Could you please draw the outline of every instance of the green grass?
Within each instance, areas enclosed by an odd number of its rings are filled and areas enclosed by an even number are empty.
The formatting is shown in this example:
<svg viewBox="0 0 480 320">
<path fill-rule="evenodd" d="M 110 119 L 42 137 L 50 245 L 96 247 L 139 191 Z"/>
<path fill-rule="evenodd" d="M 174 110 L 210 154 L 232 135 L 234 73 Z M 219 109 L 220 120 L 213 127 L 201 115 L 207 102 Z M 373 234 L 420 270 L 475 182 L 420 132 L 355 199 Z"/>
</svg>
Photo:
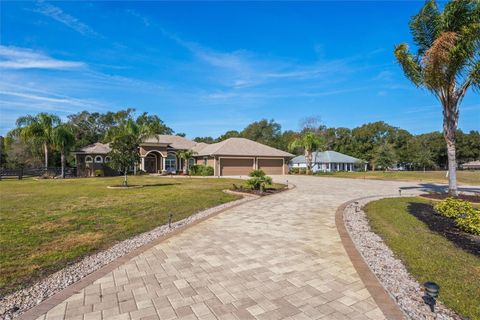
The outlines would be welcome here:
<svg viewBox="0 0 480 320">
<path fill-rule="evenodd" d="M 448 183 L 448 179 L 446 177 L 446 171 L 391 171 L 387 172 L 379 171 L 369 171 L 365 172 L 343 172 L 321 173 L 317 173 L 318 176 L 350 178 L 361 179 L 391 180 L 410 181 L 415 181 L 435 183 Z M 480 185 L 480 171 L 457 171 L 457 175 L 458 183 L 468 185 Z"/>
<path fill-rule="evenodd" d="M 366 211 L 373 231 L 382 237 L 398 258 L 402 260 L 411 274 L 421 283 L 431 280 L 439 284 L 441 288 L 439 299 L 447 306 L 461 315 L 474 319 L 480 319 L 480 305 L 478 301 L 480 294 L 480 258 L 464 251 L 442 236 L 429 230 L 428 226 L 409 213 L 409 210 L 414 210 L 412 204 L 429 204 L 429 201 L 418 198 L 393 198 L 379 200 L 367 204 Z M 425 206 L 416 206 L 416 208 L 425 208 Z"/>
<path fill-rule="evenodd" d="M 106 248 L 117 242 L 167 223 L 169 212 L 173 213 L 174 220 L 180 220 L 200 210 L 238 199 L 239 196 L 224 193 L 222 190 L 232 187 L 232 182 L 242 186 L 243 181 L 227 179 L 163 178 L 143 176 L 129 178 L 129 184 L 141 184 L 146 186 L 140 189 L 118 190 L 107 189 L 108 185 L 121 185 L 122 177 L 55 180 L 0 180 L 0 295 L 22 288 L 43 277 L 92 252 Z"/>
</svg>

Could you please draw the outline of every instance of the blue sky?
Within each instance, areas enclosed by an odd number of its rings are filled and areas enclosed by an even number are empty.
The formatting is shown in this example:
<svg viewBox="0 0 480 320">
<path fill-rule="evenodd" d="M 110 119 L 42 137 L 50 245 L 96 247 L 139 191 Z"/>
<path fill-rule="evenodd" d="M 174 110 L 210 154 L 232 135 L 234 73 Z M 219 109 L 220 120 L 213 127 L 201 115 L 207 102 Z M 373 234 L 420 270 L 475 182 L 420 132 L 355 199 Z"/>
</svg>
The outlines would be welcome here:
<svg viewBox="0 0 480 320">
<path fill-rule="evenodd" d="M 318 115 L 326 126 L 354 127 L 364 123 L 382 120 L 415 133 L 441 130 L 442 120 L 441 107 L 430 93 L 416 88 L 405 79 L 393 56 L 393 45 L 404 41 L 411 42 L 408 26 L 409 19 L 424 3 L 414 1 L 392 2 L 226 2 L 187 3 L 106 1 L 86 2 L 9 2 L 1 1 L 0 56 L 0 134 L 4 134 L 13 127 L 17 116 L 45 111 L 65 115 L 83 110 L 102 112 L 130 107 L 158 115 L 177 132 L 183 132 L 190 136 L 217 136 L 230 129 L 240 130 L 251 122 L 263 118 L 274 119 L 282 125 L 282 129 L 298 129 L 301 118 Z M 459 127 L 466 131 L 480 129 L 480 95 L 470 91 L 462 104 Z"/>
</svg>

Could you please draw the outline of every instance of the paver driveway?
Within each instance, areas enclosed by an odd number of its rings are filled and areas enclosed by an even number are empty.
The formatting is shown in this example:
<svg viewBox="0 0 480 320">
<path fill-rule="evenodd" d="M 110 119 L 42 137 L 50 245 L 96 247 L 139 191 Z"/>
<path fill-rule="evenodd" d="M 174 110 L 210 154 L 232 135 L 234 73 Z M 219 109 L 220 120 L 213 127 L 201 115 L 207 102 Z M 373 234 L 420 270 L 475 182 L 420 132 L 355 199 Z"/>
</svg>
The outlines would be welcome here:
<svg viewBox="0 0 480 320">
<path fill-rule="evenodd" d="M 414 186 L 414 183 L 309 177 L 286 177 L 276 177 L 277 181 L 288 179 L 298 187 L 283 193 L 259 199 L 228 210 L 181 233 L 168 239 L 127 262 L 55 307 L 39 319 L 177 319 L 377 319 L 385 318 L 357 274 L 344 249 L 335 225 L 335 211 L 338 206 L 351 199 L 369 195 L 398 194 L 398 187 Z"/>
</svg>

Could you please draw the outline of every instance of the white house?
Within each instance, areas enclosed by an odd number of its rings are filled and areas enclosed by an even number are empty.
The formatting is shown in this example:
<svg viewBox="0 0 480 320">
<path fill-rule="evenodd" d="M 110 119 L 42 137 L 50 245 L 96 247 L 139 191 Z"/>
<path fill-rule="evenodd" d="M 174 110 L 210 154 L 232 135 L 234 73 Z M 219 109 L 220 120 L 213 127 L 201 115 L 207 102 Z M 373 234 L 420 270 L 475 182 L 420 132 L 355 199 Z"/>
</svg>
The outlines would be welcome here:
<svg viewBox="0 0 480 320">
<path fill-rule="evenodd" d="M 367 167 L 367 162 L 363 160 L 334 151 L 324 151 L 322 152 L 313 152 L 312 161 L 312 171 L 317 172 L 321 171 L 323 172 L 346 171 L 366 171 Z M 302 155 L 294 158 L 290 160 L 289 165 L 290 168 L 306 168 L 306 164 L 305 157 Z"/>
</svg>

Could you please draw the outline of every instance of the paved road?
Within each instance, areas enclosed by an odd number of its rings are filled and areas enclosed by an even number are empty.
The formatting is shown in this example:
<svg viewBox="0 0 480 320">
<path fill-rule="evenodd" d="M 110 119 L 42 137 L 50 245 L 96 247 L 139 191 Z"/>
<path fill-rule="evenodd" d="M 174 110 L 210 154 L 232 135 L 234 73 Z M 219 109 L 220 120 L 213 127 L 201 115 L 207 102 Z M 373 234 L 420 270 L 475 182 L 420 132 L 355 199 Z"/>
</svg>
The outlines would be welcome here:
<svg viewBox="0 0 480 320">
<path fill-rule="evenodd" d="M 55 307 L 38 319 L 178 319 L 385 319 L 383 314 L 363 284 L 345 252 L 335 225 L 335 212 L 338 206 L 351 199 L 371 195 L 398 194 L 398 187 L 406 188 L 404 192 L 415 193 L 414 183 L 329 178 L 287 176 L 275 178 L 278 182 L 287 179 L 298 187 L 283 193 L 259 199 L 228 210 L 181 233 L 163 242 L 139 255 Z"/>
</svg>

